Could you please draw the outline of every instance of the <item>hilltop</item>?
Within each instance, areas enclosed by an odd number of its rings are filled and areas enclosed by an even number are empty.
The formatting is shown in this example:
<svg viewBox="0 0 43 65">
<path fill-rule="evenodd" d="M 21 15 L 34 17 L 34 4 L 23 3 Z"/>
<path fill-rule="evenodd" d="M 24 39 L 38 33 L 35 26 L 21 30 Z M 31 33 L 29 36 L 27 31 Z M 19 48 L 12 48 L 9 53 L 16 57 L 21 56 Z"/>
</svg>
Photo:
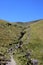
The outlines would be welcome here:
<svg viewBox="0 0 43 65">
<path fill-rule="evenodd" d="M 39 61 L 39 65 L 43 65 L 43 20 L 38 20 L 30 22 L 23 23 L 21 22 L 10 23 L 6 21 L 2 20 L 0 20 L 0 52 L 4 54 L 6 57 L 7 58 L 9 58 L 8 50 L 11 49 L 13 49 L 11 51 L 13 54 L 14 58 L 18 64 L 19 65 L 26 65 L 27 60 L 25 59 L 27 58 L 23 57 L 26 53 L 26 52 L 31 51 L 31 58 L 38 59 Z M 17 45 L 21 44 L 19 43 L 22 42 L 22 49 L 20 49 L 18 48 L 17 50 Z M 15 50 L 15 48 L 16 48 L 16 49 Z"/>
</svg>

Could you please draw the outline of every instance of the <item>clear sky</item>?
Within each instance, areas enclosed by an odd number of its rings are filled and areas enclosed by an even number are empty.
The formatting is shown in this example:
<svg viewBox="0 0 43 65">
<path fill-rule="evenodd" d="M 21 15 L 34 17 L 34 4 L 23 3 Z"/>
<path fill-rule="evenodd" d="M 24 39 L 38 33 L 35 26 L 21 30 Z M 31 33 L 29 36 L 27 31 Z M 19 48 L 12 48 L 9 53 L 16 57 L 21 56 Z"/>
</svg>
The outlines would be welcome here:
<svg viewBox="0 0 43 65">
<path fill-rule="evenodd" d="M 40 19 L 43 19 L 43 0 L 0 0 L 0 19 L 1 19 L 14 22 L 21 21 L 23 22 L 26 21 L 24 22 L 29 21 Z"/>
</svg>

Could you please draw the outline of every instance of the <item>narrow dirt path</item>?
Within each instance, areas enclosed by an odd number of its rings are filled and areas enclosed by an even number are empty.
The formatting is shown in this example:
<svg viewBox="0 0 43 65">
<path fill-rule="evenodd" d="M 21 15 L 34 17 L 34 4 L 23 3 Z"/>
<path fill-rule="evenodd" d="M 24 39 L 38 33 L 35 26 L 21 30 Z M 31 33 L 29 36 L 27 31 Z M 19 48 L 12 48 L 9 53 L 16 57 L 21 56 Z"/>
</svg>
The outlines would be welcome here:
<svg viewBox="0 0 43 65">
<path fill-rule="evenodd" d="M 11 62 L 7 62 L 9 63 L 5 65 L 16 65 L 16 63 L 13 58 L 13 56 L 11 56 L 11 60 L 10 58 Z"/>
</svg>

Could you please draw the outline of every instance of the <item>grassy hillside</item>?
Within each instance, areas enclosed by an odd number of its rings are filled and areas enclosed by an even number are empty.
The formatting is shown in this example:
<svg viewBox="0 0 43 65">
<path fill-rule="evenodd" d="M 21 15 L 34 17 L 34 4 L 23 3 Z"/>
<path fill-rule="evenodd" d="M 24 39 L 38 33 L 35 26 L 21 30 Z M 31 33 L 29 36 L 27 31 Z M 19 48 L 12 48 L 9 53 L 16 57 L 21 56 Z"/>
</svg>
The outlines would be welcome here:
<svg viewBox="0 0 43 65">
<path fill-rule="evenodd" d="M 39 21 L 30 25 L 31 29 L 31 33 L 30 42 L 30 46 L 32 50 L 33 54 L 33 57 L 38 59 L 40 64 L 38 65 L 43 65 L 43 20 L 39 20 Z"/>
<path fill-rule="evenodd" d="M 0 21 L 0 53 L 2 53 L 7 57 L 5 58 L 9 58 L 9 54 L 7 53 L 8 49 L 12 49 L 12 51 L 14 58 L 16 61 L 18 65 L 26 65 L 27 61 L 28 61 L 26 57 L 25 56 L 26 53 L 30 51 L 31 53 L 31 58 L 38 59 L 39 63 L 39 65 L 43 65 L 43 20 L 37 20 L 30 23 L 26 22 L 28 23 L 20 23 L 22 22 L 15 23 L 11 23 L 1 20 Z M 21 40 L 22 44 L 21 48 L 17 48 L 17 45 L 19 45 Z"/>
<path fill-rule="evenodd" d="M 11 44 L 13 44 L 18 41 L 19 35 L 20 37 L 20 33 L 22 29 L 18 26 L 16 26 L 12 24 L 2 20 L 0 20 L 0 52 L 6 54 L 8 53 L 6 53 L 8 49 L 9 49 Z"/>
</svg>

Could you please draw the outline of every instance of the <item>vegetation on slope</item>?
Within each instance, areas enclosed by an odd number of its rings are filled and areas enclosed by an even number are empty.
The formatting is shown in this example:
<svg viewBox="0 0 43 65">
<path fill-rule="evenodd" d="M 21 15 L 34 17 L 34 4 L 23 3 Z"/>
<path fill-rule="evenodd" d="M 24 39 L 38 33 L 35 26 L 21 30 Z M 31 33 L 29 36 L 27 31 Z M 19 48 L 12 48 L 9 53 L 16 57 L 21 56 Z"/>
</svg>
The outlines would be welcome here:
<svg viewBox="0 0 43 65">
<path fill-rule="evenodd" d="M 32 50 L 33 54 L 33 57 L 37 59 L 38 59 L 40 64 L 38 65 L 43 65 L 43 20 L 39 20 L 39 21 L 30 25 L 31 29 L 31 33 L 30 42 L 30 46 Z"/>
<path fill-rule="evenodd" d="M 17 61 L 18 65 L 26 65 L 27 61 L 28 61 L 26 57 L 25 56 L 26 53 L 30 51 L 31 53 L 31 58 L 38 59 L 39 61 L 39 65 L 43 65 L 43 20 L 38 20 L 31 23 L 26 22 L 28 23 L 18 23 L 20 22 L 16 23 L 11 23 L 1 20 L 0 21 L 0 52 L 4 54 L 7 58 L 9 58 L 9 54 L 7 53 L 9 49 L 12 51 L 13 55 L 15 60 Z M 18 46 L 20 43 L 21 40 L 22 44 L 21 48 L 18 48 Z"/>
</svg>

